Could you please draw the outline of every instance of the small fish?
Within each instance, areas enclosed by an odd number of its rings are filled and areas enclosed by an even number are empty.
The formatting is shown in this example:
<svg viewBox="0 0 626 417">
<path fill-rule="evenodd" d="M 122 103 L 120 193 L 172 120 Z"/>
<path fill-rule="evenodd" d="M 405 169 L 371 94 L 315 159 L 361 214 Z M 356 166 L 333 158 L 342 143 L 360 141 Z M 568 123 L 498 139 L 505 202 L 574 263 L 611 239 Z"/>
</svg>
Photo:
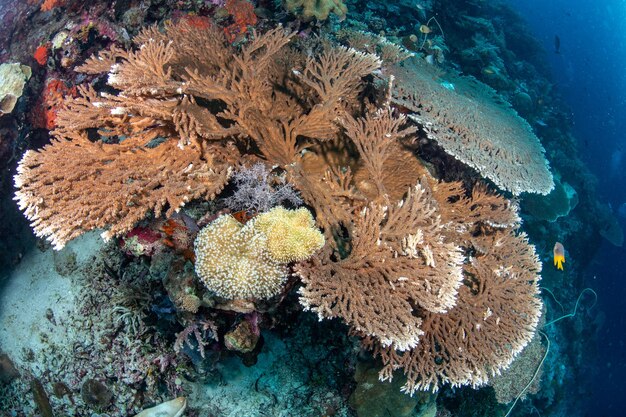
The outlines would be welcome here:
<svg viewBox="0 0 626 417">
<path fill-rule="evenodd" d="M 251 213 L 246 210 L 242 210 L 231 214 L 236 220 L 243 224 L 247 223 L 247 222 L 255 216 Z"/>
<path fill-rule="evenodd" d="M 421 33 L 426 34 L 427 34 L 431 33 L 431 29 L 426 25 L 422 24 L 419 29 Z"/>
<path fill-rule="evenodd" d="M 561 242 L 556 242 L 553 249 L 554 260 L 554 264 L 557 268 L 559 270 L 563 270 L 563 263 L 565 263 L 565 252 L 564 247 Z"/>
</svg>

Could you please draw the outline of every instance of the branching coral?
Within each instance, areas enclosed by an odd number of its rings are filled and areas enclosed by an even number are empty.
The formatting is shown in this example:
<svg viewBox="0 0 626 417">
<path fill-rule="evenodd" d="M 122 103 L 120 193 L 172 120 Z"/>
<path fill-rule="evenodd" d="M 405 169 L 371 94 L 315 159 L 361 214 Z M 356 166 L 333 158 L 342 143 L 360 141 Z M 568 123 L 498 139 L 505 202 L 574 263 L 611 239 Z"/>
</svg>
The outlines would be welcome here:
<svg viewBox="0 0 626 417">
<path fill-rule="evenodd" d="M 320 318 L 341 317 L 352 327 L 355 333 L 365 337 L 365 344 L 383 359 L 382 379 L 391 379 L 394 369 L 403 369 L 407 376 L 406 391 L 437 389 L 444 384 L 478 386 L 507 366 L 533 336 L 541 311 L 541 302 L 537 296 L 540 264 L 525 235 L 516 233 L 519 222 L 516 206 L 478 185 L 469 193 L 458 183 L 440 183 L 424 178 L 395 205 L 370 204 L 353 219 L 351 249 L 346 257 L 328 247 L 322 255 L 298 265 L 297 269 L 305 284 L 301 291 L 301 301 L 304 306 L 317 312 Z M 390 115 L 379 114 L 348 124 L 347 134 L 356 142 L 368 140 L 369 148 L 358 146 L 359 151 L 375 155 L 382 168 L 362 157 L 372 182 L 379 185 L 373 200 L 388 201 L 385 190 L 393 188 L 381 173 L 393 165 L 393 158 L 385 158 L 389 149 L 376 144 L 387 138 L 396 138 L 403 119 L 389 120 Z M 363 132 L 377 132 L 369 136 Z"/>
<path fill-rule="evenodd" d="M 134 38 L 140 48 L 133 52 L 113 47 L 90 59 L 79 70 L 93 74 L 108 72 L 108 82 L 119 94 L 98 93 L 89 87 L 80 87 L 78 99 L 68 98 L 64 109 L 58 111 L 54 142 L 39 152 L 28 151 L 20 163 L 15 181 L 17 187 L 16 198 L 39 236 L 48 237 L 57 249 L 73 238 L 91 229 L 108 227 L 105 237 L 115 236 L 127 231 L 153 210 L 157 216 L 165 209 L 169 216 L 192 198 L 211 198 L 220 191 L 240 157 L 233 143 L 253 140 L 266 158 L 279 165 L 292 167 L 290 178 L 300 188 L 306 188 L 306 174 L 299 168 L 300 152 L 308 146 L 304 138 L 330 139 L 338 130 L 333 121 L 359 90 L 361 78 L 379 67 L 380 61 L 374 56 L 339 47 L 329 49 L 317 59 L 301 60 L 301 71 L 291 71 L 295 63 L 282 59 L 281 50 L 292 38 L 280 27 L 258 37 L 237 53 L 226 44 L 222 33 L 214 29 L 200 30 L 180 24 L 167 27 L 166 33 L 150 27 Z M 310 201 L 318 201 L 323 190 L 311 187 L 303 196 Z M 273 87 L 278 81 L 289 85 L 282 95 Z M 89 138 L 97 132 L 107 142 Z M 296 95 L 309 96 L 309 100 L 297 101 Z"/>
<path fill-rule="evenodd" d="M 526 237 L 503 232 L 493 243 L 494 250 L 473 258 L 464 267 L 464 282 L 460 289 L 455 307 L 444 314 L 422 312 L 423 322 L 421 326 L 424 333 L 415 349 L 407 352 L 401 352 L 393 347 L 383 347 L 370 337 L 365 342 L 381 357 L 385 366 L 380 374 L 382 379 L 391 380 L 394 370 L 402 368 L 408 379 L 403 389 L 411 394 L 416 390 L 436 390 L 444 384 L 455 386 L 470 385 L 475 387 L 485 384 L 490 377 L 500 373 L 503 368 L 507 367 L 532 338 L 541 312 L 537 283 L 540 265 L 532 248 L 528 244 Z M 531 264 L 529 269 L 519 266 L 516 262 Z"/>
<path fill-rule="evenodd" d="M 423 310 L 443 313 L 455 303 L 457 289 L 461 281 L 461 263 L 463 259 L 459 247 L 443 239 L 443 226 L 435 214 L 436 206 L 423 186 L 418 185 L 405 199 L 395 206 L 390 208 L 374 205 L 363 210 L 355 220 L 354 230 L 355 236 L 350 254 L 346 259 L 334 260 L 332 252 L 328 250 L 321 256 L 297 267 L 305 285 L 301 291 L 301 303 L 307 308 L 317 312 L 320 318 L 341 317 L 359 332 L 376 338 L 384 346 L 393 346 L 401 350 L 416 348 L 422 333 L 421 327 L 422 319 L 416 312 Z"/>
<path fill-rule="evenodd" d="M 385 65 L 392 64 L 396 64 L 405 60 L 413 56 L 414 54 L 402 46 L 394 43 L 382 36 L 367 32 L 349 29 L 341 29 L 337 34 L 338 39 L 346 43 L 351 47 L 361 51 L 378 54 Z"/>
<path fill-rule="evenodd" d="M 214 196 L 226 182 L 231 168 L 223 163 L 230 157 L 216 149 L 213 154 L 205 153 L 204 161 L 200 152 L 179 149 L 174 142 L 165 142 L 153 148 L 144 146 L 158 132 L 154 132 L 139 134 L 116 145 L 91 142 L 86 135 L 77 135 L 70 140 L 60 139 L 47 146 L 40 152 L 28 151 L 21 160 L 16 179 L 16 197 L 20 207 L 31 221 L 37 236 L 48 237 L 56 249 L 61 249 L 67 242 L 88 230 L 112 225 L 103 235 L 106 238 L 128 231 L 153 209 L 157 217 L 166 206 L 169 215 L 193 198 Z"/>
</svg>

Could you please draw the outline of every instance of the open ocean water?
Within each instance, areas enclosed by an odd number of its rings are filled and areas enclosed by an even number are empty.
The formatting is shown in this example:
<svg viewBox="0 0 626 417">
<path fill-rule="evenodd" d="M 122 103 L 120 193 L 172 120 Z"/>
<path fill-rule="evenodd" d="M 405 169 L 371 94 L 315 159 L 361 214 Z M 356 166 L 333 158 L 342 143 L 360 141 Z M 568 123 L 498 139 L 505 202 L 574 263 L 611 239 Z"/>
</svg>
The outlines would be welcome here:
<svg viewBox="0 0 626 417">
<path fill-rule="evenodd" d="M 573 130 L 578 140 L 582 157 L 596 176 L 599 196 L 611 206 L 622 227 L 626 227 L 626 162 L 624 158 L 626 148 L 626 26 L 626 2 L 604 0 L 591 2 L 554 0 L 550 1 L 511 1 L 512 5 L 520 11 L 546 50 L 552 73 L 557 87 L 571 108 Z M 604 243 L 591 264 L 583 271 L 585 283 L 598 293 L 597 312 L 607 317 L 595 340 L 597 351 L 595 357 L 590 357 L 590 372 L 580 383 L 586 387 L 588 416 L 626 416 L 626 281 L 626 272 L 620 265 L 626 257 L 625 249 Z M 555 50 L 556 36 L 561 40 L 559 54 Z"/>
</svg>

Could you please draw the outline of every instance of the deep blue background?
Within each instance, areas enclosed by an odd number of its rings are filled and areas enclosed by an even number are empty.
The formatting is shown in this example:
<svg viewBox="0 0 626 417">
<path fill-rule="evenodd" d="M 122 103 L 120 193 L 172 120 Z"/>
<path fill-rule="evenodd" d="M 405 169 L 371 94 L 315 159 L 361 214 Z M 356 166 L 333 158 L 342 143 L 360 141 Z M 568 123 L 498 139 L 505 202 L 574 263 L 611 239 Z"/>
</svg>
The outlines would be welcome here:
<svg viewBox="0 0 626 417">
<path fill-rule="evenodd" d="M 601 200 L 610 203 L 617 215 L 620 205 L 626 203 L 626 0 L 508 0 L 521 13 L 546 49 L 556 84 L 572 109 L 575 134 L 579 141 L 583 159 L 598 178 L 598 191 Z M 626 250 L 605 243 L 589 270 L 583 271 L 586 285 L 597 291 L 599 298 L 596 314 L 606 314 L 606 321 L 598 336 L 598 356 L 592 360 L 596 372 L 580 383 L 589 384 L 581 392 L 590 392 L 587 414 L 591 416 L 626 416 L 626 282 Z M 559 55 L 555 53 L 555 35 L 559 36 L 561 43 Z M 623 229 L 626 224 L 626 215 L 620 219 Z"/>
</svg>

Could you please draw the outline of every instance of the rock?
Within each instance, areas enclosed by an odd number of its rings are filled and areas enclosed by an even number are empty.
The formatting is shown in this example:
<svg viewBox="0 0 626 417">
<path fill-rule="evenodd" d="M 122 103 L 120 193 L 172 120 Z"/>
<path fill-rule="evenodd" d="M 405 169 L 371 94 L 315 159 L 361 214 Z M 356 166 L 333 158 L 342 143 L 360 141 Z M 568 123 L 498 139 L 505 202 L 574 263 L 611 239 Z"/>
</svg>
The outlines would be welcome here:
<svg viewBox="0 0 626 417">
<path fill-rule="evenodd" d="M 534 109 L 534 105 L 533 101 L 531 97 L 528 93 L 521 91 L 517 91 L 512 98 L 512 103 L 515 109 L 523 116 L 527 116 L 531 114 Z"/>
<path fill-rule="evenodd" d="M 30 77 L 32 73 L 30 67 L 16 63 L 7 63 L 0 65 L 0 116 L 11 113 L 23 91 L 26 82 Z"/>
<path fill-rule="evenodd" d="M 178 398 L 163 403 L 151 408 L 142 411 L 134 417 L 181 417 L 186 408 L 187 402 L 186 397 L 178 397 Z"/>
<path fill-rule="evenodd" d="M 197 280 L 191 263 L 179 258 L 172 261 L 167 275 L 163 281 L 163 284 L 167 292 L 169 297 L 178 311 L 190 312 L 196 314 L 202 304 L 202 300 L 196 295 L 199 291 L 196 287 Z"/>
<path fill-rule="evenodd" d="M 31 382 L 31 389 L 33 393 L 34 401 L 42 417 L 54 417 L 53 411 L 50 403 L 49 398 L 41 382 L 37 379 L 33 379 Z"/>
<path fill-rule="evenodd" d="M 66 396 L 69 398 L 73 405 L 74 402 L 72 397 L 72 393 L 71 389 L 64 383 L 59 381 L 54 383 L 53 384 L 53 395 L 58 398 L 62 398 Z"/>
<path fill-rule="evenodd" d="M 60 275 L 65 277 L 71 275 L 78 268 L 76 254 L 71 248 L 66 247 L 61 251 L 53 251 L 53 259 L 55 271 Z"/>
<path fill-rule="evenodd" d="M 576 206 L 579 201 L 577 193 L 573 187 L 556 176 L 554 179 L 555 187 L 548 195 L 532 194 L 527 194 L 523 196 L 522 203 L 522 209 L 537 219 L 552 222 L 556 221 L 558 218 L 567 216 Z"/>
<path fill-rule="evenodd" d="M 238 324 L 235 328 L 226 333 L 224 337 L 224 343 L 227 349 L 241 353 L 245 353 L 253 351 L 259 339 L 259 334 L 248 320 L 244 320 Z"/>
<path fill-rule="evenodd" d="M 600 227 L 599 234 L 613 245 L 618 247 L 622 247 L 624 242 L 624 233 L 618 220 L 610 213 L 600 221 Z"/>
<path fill-rule="evenodd" d="M 83 384 L 81 388 L 81 396 L 85 403 L 92 405 L 101 407 L 105 407 L 109 405 L 113 398 L 113 394 L 105 384 L 101 382 L 94 379 L 87 379 Z"/>
<path fill-rule="evenodd" d="M 381 382 L 378 375 L 380 368 L 373 362 L 358 362 L 355 377 L 357 385 L 349 400 L 350 405 L 355 409 L 358 417 L 432 417 L 436 411 L 436 395 L 417 391 L 412 397 L 401 392 L 401 387 L 406 381 L 406 377 L 397 373 L 391 382 Z"/>
<path fill-rule="evenodd" d="M 19 373 L 9 356 L 3 353 L 0 356 L 0 384 L 5 385 L 3 384 L 8 384 L 15 379 L 19 377 Z"/>
</svg>

